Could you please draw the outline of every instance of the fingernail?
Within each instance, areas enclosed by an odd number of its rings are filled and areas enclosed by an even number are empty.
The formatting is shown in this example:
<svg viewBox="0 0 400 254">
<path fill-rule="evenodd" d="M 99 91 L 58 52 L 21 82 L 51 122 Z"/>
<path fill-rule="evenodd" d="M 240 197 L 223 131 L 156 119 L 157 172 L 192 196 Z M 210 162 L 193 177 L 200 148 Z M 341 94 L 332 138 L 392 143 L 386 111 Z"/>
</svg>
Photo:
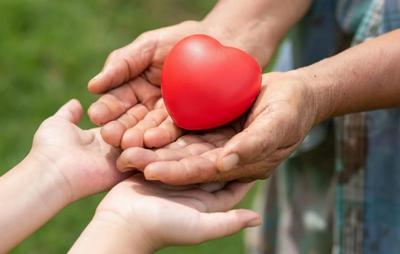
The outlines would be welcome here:
<svg viewBox="0 0 400 254">
<path fill-rule="evenodd" d="M 144 173 L 145 179 L 150 181 L 159 180 L 156 176 L 157 172 L 156 174 L 154 174 L 154 170 L 148 170 L 148 169 L 146 170 L 145 168 Z"/>
<path fill-rule="evenodd" d="M 149 176 L 149 174 L 145 174 L 145 179 L 151 181 L 159 180 L 157 178 L 150 174 Z"/>
<path fill-rule="evenodd" d="M 246 226 L 249 227 L 254 227 L 258 226 L 262 224 L 261 218 L 259 217 L 257 217 L 253 219 L 248 222 Z"/>
<path fill-rule="evenodd" d="M 226 156 L 222 159 L 222 171 L 227 171 L 231 170 L 237 166 L 239 162 L 239 158 L 238 154 L 234 153 L 233 153 Z"/>
</svg>

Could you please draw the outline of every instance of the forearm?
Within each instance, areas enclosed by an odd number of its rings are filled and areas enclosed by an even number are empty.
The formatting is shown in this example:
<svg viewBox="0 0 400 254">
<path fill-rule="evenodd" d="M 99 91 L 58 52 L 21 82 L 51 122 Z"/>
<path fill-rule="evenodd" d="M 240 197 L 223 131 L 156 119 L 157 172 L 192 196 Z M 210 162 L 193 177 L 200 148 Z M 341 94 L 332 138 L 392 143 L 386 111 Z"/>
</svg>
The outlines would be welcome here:
<svg viewBox="0 0 400 254">
<path fill-rule="evenodd" d="M 306 84 L 314 91 L 317 112 L 316 123 L 328 118 L 349 113 L 385 108 L 396 107 L 400 106 L 400 48 L 398 43 L 400 40 L 400 29 L 368 41 L 308 67 L 302 68 L 296 71 L 304 79 Z"/>
<path fill-rule="evenodd" d="M 286 0 L 256 0 L 248 1 L 226 0 L 220 0 L 211 12 L 206 16 L 202 22 L 212 29 L 212 32 L 222 35 L 227 39 L 228 44 L 244 49 L 258 59 L 259 63 L 263 66 L 267 64 L 275 49 L 279 44 L 280 40 L 284 37 L 287 32 L 305 13 L 310 6 L 311 0 L 300 0 L 296 1 Z"/>
<path fill-rule="evenodd" d="M 41 162 L 29 156 L 18 165 L 0 178 L 0 236 L 1 240 L 0 249 L 0 253 L 7 252 L 39 228 L 64 207 L 67 202 L 62 184 L 57 182 L 49 169 Z"/>
<path fill-rule="evenodd" d="M 94 253 L 103 254 L 111 253 L 130 254 L 134 253 L 141 254 L 149 254 L 154 252 L 155 250 L 151 245 L 148 240 L 152 238 L 152 236 L 146 236 L 140 232 L 139 227 L 132 229 L 128 223 L 117 216 L 110 212 L 111 213 L 103 213 L 99 215 L 95 215 L 92 220 L 82 233 L 69 252 L 74 254 L 83 253 Z"/>
</svg>

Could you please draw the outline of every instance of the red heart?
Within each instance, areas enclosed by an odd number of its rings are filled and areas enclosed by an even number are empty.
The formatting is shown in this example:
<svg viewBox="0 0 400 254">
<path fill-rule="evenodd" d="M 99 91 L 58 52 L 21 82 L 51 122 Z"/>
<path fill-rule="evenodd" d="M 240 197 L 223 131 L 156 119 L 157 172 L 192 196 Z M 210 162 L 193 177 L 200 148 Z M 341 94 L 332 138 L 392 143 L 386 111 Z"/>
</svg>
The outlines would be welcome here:
<svg viewBox="0 0 400 254">
<path fill-rule="evenodd" d="M 224 125 L 242 115 L 252 104 L 260 91 L 261 81 L 261 68 L 254 58 L 242 50 L 230 47 L 225 47 L 213 38 L 206 35 L 192 35 L 181 40 L 170 51 L 163 66 L 162 75 L 162 93 L 167 110 L 177 126 L 190 130 L 197 130 L 214 128 Z"/>
</svg>

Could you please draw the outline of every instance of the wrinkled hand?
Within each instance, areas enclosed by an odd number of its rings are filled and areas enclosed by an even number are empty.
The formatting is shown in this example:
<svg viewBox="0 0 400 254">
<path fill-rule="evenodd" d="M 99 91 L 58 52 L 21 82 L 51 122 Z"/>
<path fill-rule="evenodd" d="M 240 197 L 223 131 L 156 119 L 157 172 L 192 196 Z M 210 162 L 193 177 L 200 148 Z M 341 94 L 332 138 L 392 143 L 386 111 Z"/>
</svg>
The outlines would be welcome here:
<svg viewBox="0 0 400 254">
<path fill-rule="evenodd" d="M 313 92 L 296 72 L 289 72 L 285 73 L 272 73 L 263 75 L 263 88 L 259 96 L 248 117 L 243 130 L 227 142 L 219 155 L 218 162 L 218 168 L 223 171 L 228 171 L 234 169 L 238 166 L 258 162 L 264 162 L 264 171 L 268 172 L 273 169 L 292 153 L 301 143 L 309 131 L 316 122 L 316 111 L 315 98 Z"/>
<path fill-rule="evenodd" d="M 196 188 L 183 187 L 178 189 L 173 189 L 158 182 L 149 182 L 143 179 L 142 174 L 137 174 L 114 187 L 102 201 L 96 211 L 95 220 L 101 220 L 124 228 L 125 234 L 133 233 L 130 239 L 137 239 L 138 235 L 142 238 L 140 243 L 153 251 L 167 245 L 180 245 L 195 244 L 232 234 L 246 227 L 259 225 L 261 221 L 259 215 L 252 211 L 241 209 L 228 211 L 240 201 L 253 184 L 231 183 L 220 190 L 215 192 L 209 192 Z"/>
<path fill-rule="evenodd" d="M 106 62 L 102 72 L 90 81 L 88 87 L 92 93 L 107 93 L 101 96 L 89 109 L 89 117 L 95 124 L 102 125 L 101 133 L 105 141 L 113 146 L 125 148 L 137 146 L 158 147 L 170 143 L 181 135 L 181 129 L 176 127 L 166 111 L 161 97 L 160 84 L 161 68 L 165 58 L 171 47 L 179 40 L 188 35 L 198 33 L 209 33 L 199 22 L 187 21 L 176 25 L 144 33 L 130 44 L 111 53 Z"/>
<path fill-rule="evenodd" d="M 51 168 L 53 172 L 49 172 L 49 177 L 53 177 L 55 182 L 61 183 L 59 188 L 63 190 L 69 202 L 76 200 L 85 196 L 106 190 L 126 177 L 115 168 L 116 159 L 119 155 L 120 151 L 105 143 L 100 136 L 99 128 L 95 129 L 85 130 L 80 129 L 77 125 L 83 113 L 80 103 L 76 100 L 71 100 L 59 109 L 54 115 L 43 122 L 35 134 L 31 151 L 31 155 Z"/>
<path fill-rule="evenodd" d="M 271 73 L 263 76 L 263 88 L 255 104 L 251 110 L 244 125 L 240 128 L 227 127 L 203 134 L 186 135 L 169 145 L 160 149 L 153 150 L 136 147 L 125 150 L 117 162 L 119 170 L 135 168 L 143 171 L 148 180 L 158 180 L 170 184 L 179 185 L 203 182 L 224 181 L 236 179 L 249 180 L 268 177 L 279 164 L 292 153 L 302 141 L 315 122 L 315 108 L 313 95 L 304 82 L 293 73 Z"/>
<path fill-rule="evenodd" d="M 133 147 L 125 149 L 117 161 L 117 168 L 124 172 L 137 169 L 144 172 L 146 179 L 151 180 L 159 180 L 167 184 L 175 185 L 179 185 L 214 182 L 223 182 L 238 179 L 245 181 L 266 177 L 264 171 L 260 171 L 260 163 L 249 164 L 244 167 L 240 166 L 228 172 L 222 172 L 217 169 L 217 160 L 225 143 L 229 141 L 237 132 L 233 126 L 226 127 L 203 133 L 194 133 L 185 135 L 181 137 L 174 142 L 164 147 L 157 149 L 151 149 L 140 147 Z"/>
</svg>

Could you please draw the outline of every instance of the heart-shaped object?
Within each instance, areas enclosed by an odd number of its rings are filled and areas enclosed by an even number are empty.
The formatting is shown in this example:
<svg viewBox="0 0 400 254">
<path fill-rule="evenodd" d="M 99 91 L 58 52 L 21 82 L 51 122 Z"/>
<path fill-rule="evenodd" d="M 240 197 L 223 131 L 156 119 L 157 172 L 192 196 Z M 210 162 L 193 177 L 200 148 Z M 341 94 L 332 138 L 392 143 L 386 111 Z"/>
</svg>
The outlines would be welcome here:
<svg viewBox="0 0 400 254">
<path fill-rule="evenodd" d="M 212 37 L 202 34 L 189 36 L 179 41 L 170 51 L 164 63 L 162 73 L 162 93 L 167 110 L 177 126 L 190 130 L 199 130 L 215 128 L 226 124 L 242 115 L 252 104 L 260 91 L 261 83 L 261 68 L 255 59 L 245 52 L 236 48 L 224 46 Z"/>
</svg>

